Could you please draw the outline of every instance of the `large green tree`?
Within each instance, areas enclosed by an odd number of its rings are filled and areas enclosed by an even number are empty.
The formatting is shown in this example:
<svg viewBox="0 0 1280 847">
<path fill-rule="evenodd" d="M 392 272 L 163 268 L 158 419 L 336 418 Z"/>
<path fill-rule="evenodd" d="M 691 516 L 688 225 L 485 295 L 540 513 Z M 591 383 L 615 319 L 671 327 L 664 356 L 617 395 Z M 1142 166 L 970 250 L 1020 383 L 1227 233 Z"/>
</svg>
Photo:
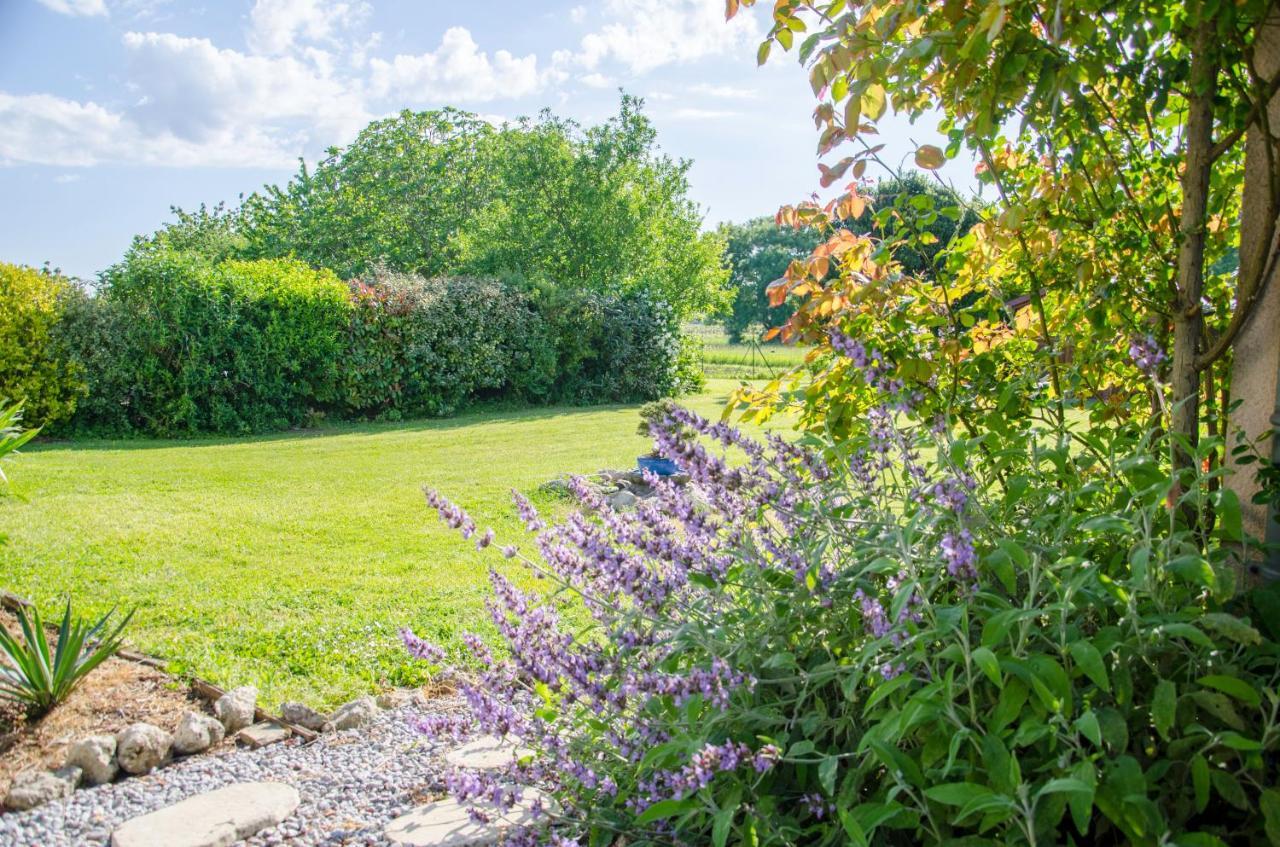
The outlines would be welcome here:
<svg viewBox="0 0 1280 847">
<path fill-rule="evenodd" d="M 380 267 L 429 276 L 450 273 L 522 276 L 531 282 L 611 294 L 646 292 L 670 303 L 680 315 L 720 305 L 727 276 L 718 235 L 701 232 L 701 212 L 688 198 L 688 163 L 660 153 L 653 126 L 642 112 L 642 101 L 624 95 L 618 115 L 590 129 L 548 113 L 498 128 L 471 114 L 451 109 L 405 113 L 369 124 L 347 148 L 334 148 L 314 169 L 303 166 L 287 186 L 268 187 L 244 201 L 240 228 L 251 256 L 294 256 L 349 277 Z"/>
</svg>

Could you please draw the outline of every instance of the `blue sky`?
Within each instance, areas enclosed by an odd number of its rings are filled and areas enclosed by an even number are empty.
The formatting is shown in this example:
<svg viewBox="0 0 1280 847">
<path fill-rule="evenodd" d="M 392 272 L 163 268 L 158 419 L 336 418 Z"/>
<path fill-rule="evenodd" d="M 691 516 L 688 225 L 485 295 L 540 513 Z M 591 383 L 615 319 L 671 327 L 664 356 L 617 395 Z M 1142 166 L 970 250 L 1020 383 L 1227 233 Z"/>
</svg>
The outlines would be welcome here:
<svg viewBox="0 0 1280 847">
<path fill-rule="evenodd" d="M 600 122 L 616 110 L 619 88 L 643 97 L 665 152 L 692 160 L 692 194 L 711 224 L 773 213 L 780 204 L 802 200 L 817 188 L 813 99 L 803 69 L 789 56 L 757 69 L 754 57 L 766 21 L 764 8 L 724 23 L 723 0 L 582 0 L 469 3 L 418 0 L 0 0 L 0 260 L 38 265 L 47 260 L 73 274 L 89 277 L 120 257 L 133 235 L 152 231 L 169 217 L 169 207 L 226 201 L 290 176 L 300 156 L 312 162 L 326 146 L 348 143 L 366 122 L 404 108 L 425 109 L 451 104 L 498 120 L 537 113 L 543 106 L 584 123 Z M 883 123 L 887 152 L 908 155 L 916 143 L 936 141 L 929 125 L 910 127 L 892 116 Z M 948 177 L 968 184 L 968 165 L 949 165 Z"/>
</svg>

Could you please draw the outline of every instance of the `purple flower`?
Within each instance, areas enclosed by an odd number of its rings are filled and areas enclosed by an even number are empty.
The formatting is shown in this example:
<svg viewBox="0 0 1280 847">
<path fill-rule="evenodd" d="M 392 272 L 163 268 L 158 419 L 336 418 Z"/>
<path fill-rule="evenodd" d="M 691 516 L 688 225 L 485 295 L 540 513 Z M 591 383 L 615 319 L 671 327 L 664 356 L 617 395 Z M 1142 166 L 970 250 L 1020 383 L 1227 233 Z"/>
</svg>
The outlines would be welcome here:
<svg viewBox="0 0 1280 847">
<path fill-rule="evenodd" d="M 941 544 L 948 571 L 952 576 L 963 582 L 972 582 L 977 580 L 976 557 L 970 532 L 967 528 L 957 531 L 949 531 L 942 537 Z"/>
<path fill-rule="evenodd" d="M 1154 337 L 1149 334 L 1145 336 L 1136 336 L 1131 339 L 1128 352 L 1131 359 L 1140 370 L 1150 377 L 1154 377 L 1159 367 L 1167 359 L 1164 351 L 1160 349 Z"/>
<path fill-rule="evenodd" d="M 417 659 L 434 664 L 440 664 L 445 658 L 445 652 L 435 645 L 419 637 L 408 628 L 401 628 L 399 632 L 402 641 L 409 653 Z"/>
</svg>

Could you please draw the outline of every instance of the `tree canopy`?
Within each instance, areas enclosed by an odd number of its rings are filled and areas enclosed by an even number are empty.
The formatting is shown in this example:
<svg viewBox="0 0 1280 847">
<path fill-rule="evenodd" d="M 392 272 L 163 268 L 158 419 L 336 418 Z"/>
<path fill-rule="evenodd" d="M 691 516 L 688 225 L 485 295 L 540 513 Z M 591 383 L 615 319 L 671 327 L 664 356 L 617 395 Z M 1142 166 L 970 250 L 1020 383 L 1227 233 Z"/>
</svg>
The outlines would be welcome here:
<svg viewBox="0 0 1280 847">
<path fill-rule="evenodd" d="M 428 276 L 450 273 L 520 276 L 532 281 L 609 294 L 649 293 L 671 304 L 679 314 L 716 307 L 722 300 L 727 271 L 722 265 L 722 244 L 717 234 L 701 232 L 701 212 L 688 197 L 688 162 L 662 154 L 640 100 L 624 95 L 617 116 L 589 129 L 544 111 L 540 116 L 497 127 L 472 114 L 452 109 L 402 113 L 370 124 L 346 148 L 334 148 L 312 169 L 304 164 L 285 186 L 269 186 L 245 199 L 237 223 L 252 257 L 294 256 L 349 278 L 379 267 Z"/>
</svg>

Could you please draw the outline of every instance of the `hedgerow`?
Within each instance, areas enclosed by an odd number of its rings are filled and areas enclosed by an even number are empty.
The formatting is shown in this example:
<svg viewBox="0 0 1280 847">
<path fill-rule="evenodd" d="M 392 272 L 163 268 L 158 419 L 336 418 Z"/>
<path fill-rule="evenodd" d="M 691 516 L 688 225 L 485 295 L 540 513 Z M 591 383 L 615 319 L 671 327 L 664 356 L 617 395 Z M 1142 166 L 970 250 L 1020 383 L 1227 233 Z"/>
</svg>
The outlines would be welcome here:
<svg viewBox="0 0 1280 847">
<path fill-rule="evenodd" d="M 85 389 L 80 371 L 56 342 L 56 328 L 74 288 L 58 274 L 0 262 L 0 401 L 7 399 L 22 404 L 24 422 L 29 427 L 56 425 L 71 415 Z"/>
</svg>

